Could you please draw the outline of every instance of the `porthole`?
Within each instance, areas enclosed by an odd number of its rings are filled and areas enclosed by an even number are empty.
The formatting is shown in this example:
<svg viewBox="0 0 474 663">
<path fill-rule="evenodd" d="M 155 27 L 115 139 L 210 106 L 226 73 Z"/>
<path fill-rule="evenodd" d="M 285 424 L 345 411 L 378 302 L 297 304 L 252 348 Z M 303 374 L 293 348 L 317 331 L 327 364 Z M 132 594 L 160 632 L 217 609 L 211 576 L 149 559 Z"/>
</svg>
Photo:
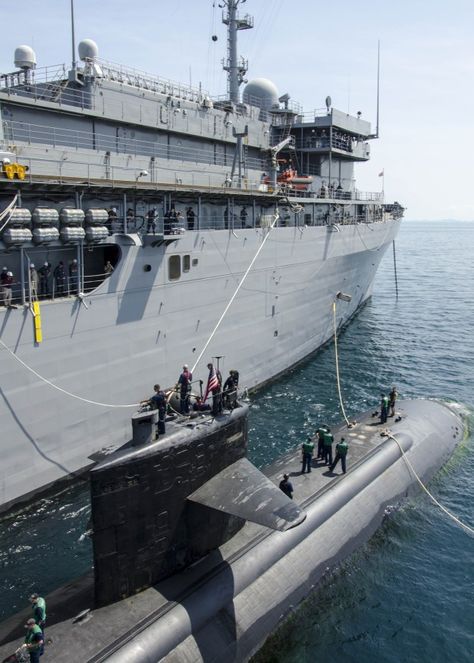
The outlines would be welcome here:
<svg viewBox="0 0 474 663">
<path fill-rule="evenodd" d="M 143 267 L 144 272 L 150 272 L 152 268 L 150 264 L 145 264 Z"/>
</svg>

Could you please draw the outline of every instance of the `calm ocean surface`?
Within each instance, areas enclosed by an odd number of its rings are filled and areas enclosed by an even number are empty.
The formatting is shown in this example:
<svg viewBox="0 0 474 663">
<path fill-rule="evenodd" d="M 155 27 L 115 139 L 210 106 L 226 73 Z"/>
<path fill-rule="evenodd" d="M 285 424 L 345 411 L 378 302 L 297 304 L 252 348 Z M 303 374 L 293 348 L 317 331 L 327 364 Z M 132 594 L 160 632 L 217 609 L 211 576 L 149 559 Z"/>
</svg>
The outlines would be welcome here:
<svg viewBox="0 0 474 663">
<path fill-rule="evenodd" d="M 346 561 L 273 637 L 257 657 L 258 663 L 348 662 L 470 662 L 474 660 L 474 540 L 454 525 L 423 495 L 388 516 L 383 526 L 367 545 Z M 375 406 L 381 390 L 395 383 L 402 397 L 425 396 L 458 401 L 474 413 L 474 223 L 446 222 L 404 222 L 397 243 L 397 255 L 400 297 L 395 299 L 392 254 L 389 250 L 377 275 L 373 298 L 340 336 L 340 367 L 346 407 L 349 414 Z M 91 558 L 90 540 L 84 536 L 89 516 L 88 491 L 81 485 L 52 498 L 39 500 L 32 508 L 0 524 L 0 619 L 26 606 L 28 594 L 35 589 L 45 593 L 89 569 Z M 250 457 L 258 466 L 266 463 L 297 444 L 320 422 L 340 422 L 335 376 L 333 345 L 328 346 L 304 364 L 254 397 L 251 414 Z M 474 525 L 474 448 L 472 435 L 430 485 L 436 497 L 465 522 Z"/>
</svg>

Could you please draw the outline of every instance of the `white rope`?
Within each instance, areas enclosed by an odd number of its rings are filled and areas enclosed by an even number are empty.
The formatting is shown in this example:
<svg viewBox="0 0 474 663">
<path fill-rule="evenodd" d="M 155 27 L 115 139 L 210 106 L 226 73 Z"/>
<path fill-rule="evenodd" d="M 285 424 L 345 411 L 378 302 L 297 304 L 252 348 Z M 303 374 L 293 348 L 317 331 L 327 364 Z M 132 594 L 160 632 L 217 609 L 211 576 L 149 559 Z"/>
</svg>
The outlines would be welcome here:
<svg viewBox="0 0 474 663">
<path fill-rule="evenodd" d="M 99 402 L 82 397 L 72 393 L 55 384 L 37 372 L 16 355 L 11 349 L 7 347 L 5 343 L 0 338 L 0 343 L 12 356 L 17 361 L 25 368 L 42 381 L 57 390 L 66 395 L 86 403 L 103 407 L 112 408 L 135 408 L 139 406 L 139 403 L 119 405 Z"/>
<path fill-rule="evenodd" d="M 365 242 L 361 234 L 360 229 L 360 224 L 355 225 L 357 231 L 360 239 L 366 250 L 370 252 L 377 252 L 385 242 L 389 232 L 391 228 L 390 222 L 386 222 L 387 226 L 385 234 L 383 239 L 377 247 L 373 248 L 369 248 Z M 364 225 L 372 230 L 368 224 L 362 224 Z M 373 222 L 376 223 L 381 223 L 379 222 Z"/>
<path fill-rule="evenodd" d="M 429 497 L 444 513 L 469 534 L 474 535 L 474 528 L 467 525 L 460 520 L 445 507 L 435 498 L 422 481 L 404 451 L 401 445 L 396 437 L 386 430 L 385 433 L 388 438 L 395 441 L 399 448 L 403 458 L 419 484 L 423 490 Z M 334 300 L 333 305 L 334 331 L 335 354 L 336 370 L 336 376 L 340 405 L 342 413 L 348 427 L 352 427 L 345 412 L 340 383 L 339 364 L 337 341 L 336 310 L 336 303 Z"/>
<path fill-rule="evenodd" d="M 5 222 L 0 229 L 0 232 L 2 232 L 9 222 L 11 217 L 10 213 L 16 205 L 18 197 L 18 194 L 16 194 L 13 199 L 11 203 L 0 213 L 0 222 L 2 222 L 5 217 L 8 216 L 7 220 Z"/>
<path fill-rule="evenodd" d="M 226 314 L 233 302 L 244 282 L 265 244 L 279 217 L 279 213 L 277 209 L 273 222 L 269 225 L 268 231 L 243 276 L 215 326 L 208 339 L 202 349 L 191 370 L 191 373 L 194 373 L 195 369 L 205 352 Z"/>
<path fill-rule="evenodd" d="M 336 305 L 336 300 L 333 303 L 333 318 L 334 340 L 335 354 L 336 372 L 336 376 L 338 392 L 340 405 L 343 416 L 348 427 L 352 427 L 346 415 L 342 396 L 340 380 L 339 365 L 338 349 L 337 338 L 337 328 Z"/>
<path fill-rule="evenodd" d="M 465 524 L 438 501 L 427 488 L 420 478 L 404 451 L 398 439 L 388 431 L 385 431 L 388 438 L 389 438 L 395 441 L 399 448 L 403 458 L 419 484 L 423 490 L 433 502 L 436 505 L 450 518 L 457 524 L 467 532 L 474 536 L 474 528 L 471 527 Z"/>
<path fill-rule="evenodd" d="M 22 360 L 0 339 L 0 343 L 11 356 L 40 380 L 62 393 L 68 396 L 89 404 L 109 408 L 135 408 L 140 406 L 140 403 L 126 404 L 110 404 L 96 401 L 82 397 L 67 390 L 55 384 L 40 374 Z M 203 355 L 235 298 L 267 240 L 279 217 L 278 210 L 272 223 L 269 227 L 268 231 L 251 262 L 219 319 L 196 361 L 191 372 L 193 372 Z"/>
</svg>

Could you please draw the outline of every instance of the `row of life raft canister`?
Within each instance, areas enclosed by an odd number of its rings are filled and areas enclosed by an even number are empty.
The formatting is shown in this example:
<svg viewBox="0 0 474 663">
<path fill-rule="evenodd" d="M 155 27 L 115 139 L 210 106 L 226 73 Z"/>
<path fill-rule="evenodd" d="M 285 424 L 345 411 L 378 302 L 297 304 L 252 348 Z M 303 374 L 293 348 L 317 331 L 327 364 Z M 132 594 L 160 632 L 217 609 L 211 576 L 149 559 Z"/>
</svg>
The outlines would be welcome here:
<svg viewBox="0 0 474 663">
<path fill-rule="evenodd" d="M 12 211 L 7 225 L 2 234 L 2 241 L 9 246 L 18 245 L 32 241 L 36 244 L 46 244 L 60 239 L 65 243 L 77 243 L 84 240 L 90 243 L 98 242 L 108 237 L 109 232 L 106 224 L 108 220 L 107 210 L 100 208 L 91 208 L 85 211 L 73 208 L 64 208 L 59 211 L 52 208 L 36 207 L 32 214 L 28 208 L 17 208 Z"/>
</svg>

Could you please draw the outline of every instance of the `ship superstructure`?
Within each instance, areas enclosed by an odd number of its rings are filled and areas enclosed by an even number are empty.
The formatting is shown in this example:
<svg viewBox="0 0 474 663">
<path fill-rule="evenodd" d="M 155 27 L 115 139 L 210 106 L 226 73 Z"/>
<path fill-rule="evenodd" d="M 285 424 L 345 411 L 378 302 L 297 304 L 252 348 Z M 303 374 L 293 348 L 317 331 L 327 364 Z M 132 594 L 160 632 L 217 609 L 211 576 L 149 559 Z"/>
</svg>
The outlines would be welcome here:
<svg viewBox="0 0 474 663">
<path fill-rule="evenodd" d="M 15 51 L 15 71 L 0 76 L 0 254 L 4 302 L 12 306 L 0 308 L 1 441 L 0 502 L 4 507 L 93 463 L 98 452 L 128 437 L 129 405 L 138 402 L 158 380 L 165 388 L 174 385 L 184 361 L 192 366 L 260 247 L 261 252 L 196 369 L 204 379 L 206 361 L 214 355 L 224 356 L 223 369 L 238 367 L 245 387 L 253 388 L 283 372 L 323 344 L 332 334 L 332 300 L 341 289 L 351 294 L 352 302 L 338 308 L 339 323 L 345 322 L 370 295 L 377 266 L 397 232 L 403 209 L 397 204 L 386 204 L 381 193 L 359 192 L 354 184 L 354 164 L 370 159 L 369 140 L 375 137 L 367 120 L 335 110 L 327 97 L 325 108 L 307 113 L 266 79 L 251 80 L 239 95 L 248 64 L 237 57 L 237 33 L 252 28 L 253 18 L 239 13 L 240 0 L 225 0 L 223 18 L 228 30 L 227 58 L 228 88 L 225 97 L 213 98 L 203 90 L 103 61 L 93 40 L 79 43 L 80 65 L 38 68 L 33 50 L 23 45 Z"/>
</svg>

